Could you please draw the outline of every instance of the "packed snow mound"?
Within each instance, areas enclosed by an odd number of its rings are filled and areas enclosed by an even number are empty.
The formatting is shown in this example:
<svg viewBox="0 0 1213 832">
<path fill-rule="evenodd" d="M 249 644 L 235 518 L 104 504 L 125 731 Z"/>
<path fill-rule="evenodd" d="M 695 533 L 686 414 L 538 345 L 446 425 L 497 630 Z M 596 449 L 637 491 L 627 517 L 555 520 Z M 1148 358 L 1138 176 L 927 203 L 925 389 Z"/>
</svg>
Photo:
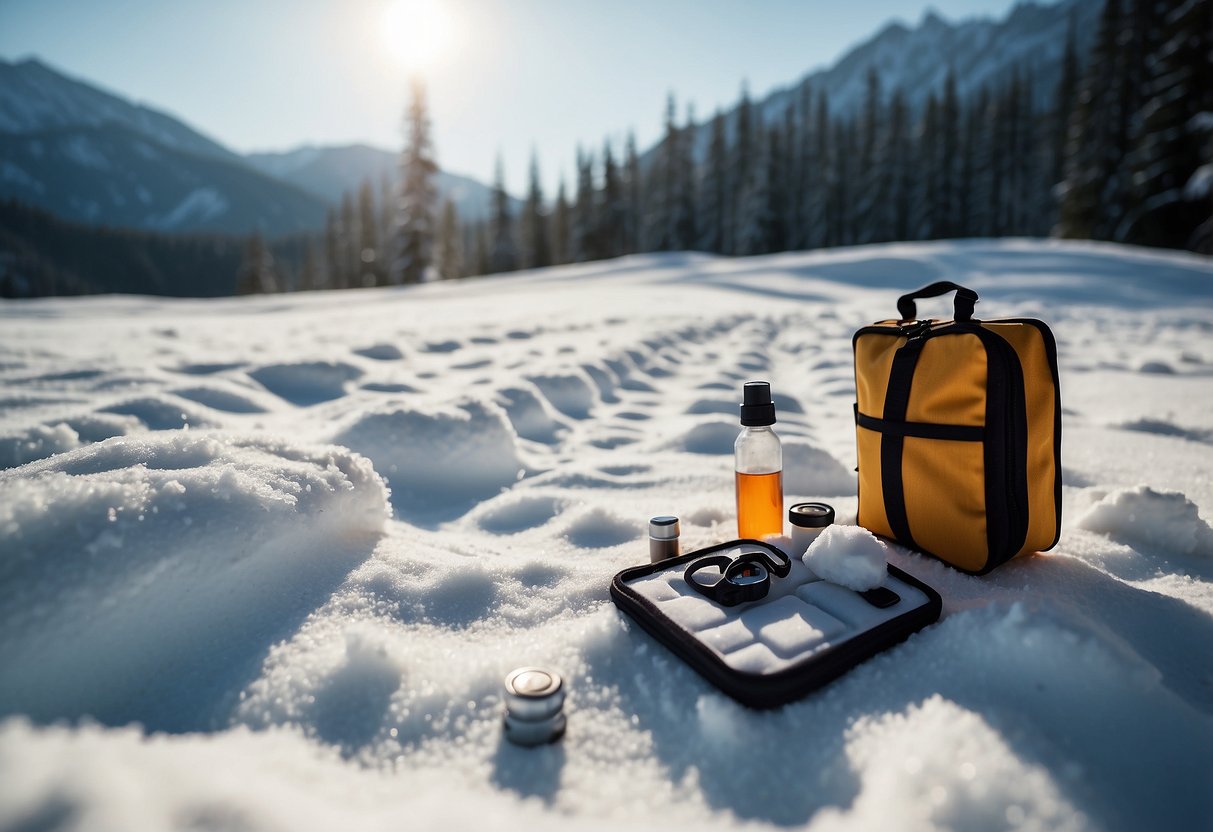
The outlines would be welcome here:
<svg viewBox="0 0 1213 832">
<path fill-rule="evenodd" d="M 545 396 L 552 406 L 564 414 L 575 419 L 585 419 L 589 417 L 596 403 L 593 383 L 584 371 L 579 368 L 573 371 L 562 373 L 552 372 L 534 375 L 528 378 Z"/>
<path fill-rule="evenodd" d="M 502 410 L 493 403 L 472 399 L 453 407 L 417 409 L 401 405 L 382 407 L 358 416 L 332 436 L 331 440 L 368 456 L 391 485 L 394 509 L 405 519 L 422 524 L 452 519 L 516 482 L 525 469 L 517 448 L 517 435 Z"/>
<path fill-rule="evenodd" d="M 812 542 L 803 556 L 803 561 L 810 570 L 824 580 L 858 591 L 864 591 L 880 585 L 887 575 L 888 546 L 863 527 L 833 524 L 825 528 Z"/>
<path fill-rule="evenodd" d="M 256 653 L 287 633 L 355 563 L 366 557 L 389 517 L 386 488 L 368 460 L 341 448 L 296 446 L 275 440 L 175 432 L 115 438 L 0 473 L 0 663 L 0 714 L 24 713 L 41 720 L 90 715 L 111 724 L 137 720 L 151 727 L 177 729 L 206 727 L 234 675 L 251 672 Z"/>
<path fill-rule="evenodd" d="M 551 408 L 545 398 L 530 384 L 501 389 L 497 395 L 497 402 L 504 408 L 515 431 L 519 437 L 546 444 L 555 444 L 567 431 L 567 427 Z"/>
<path fill-rule="evenodd" d="M 1093 827 L 1088 818 L 1061 795 L 1043 767 L 1020 760 L 1011 746 L 984 717 L 936 694 L 903 712 L 863 718 L 846 732 L 846 758 L 861 781 L 859 798 L 847 811 L 828 809 L 821 825 L 827 829 L 837 826 L 862 829 L 899 828 L 994 829 L 1086 830 Z M 924 743 L 934 749 L 931 755 L 923 755 Z"/>
<path fill-rule="evenodd" d="M 0 437 L 0 468 L 11 468 L 48 457 L 80 446 L 81 442 L 79 434 L 66 423 L 61 422 L 54 425 L 36 425 L 16 435 Z"/>
<path fill-rule="evenodd" d="M 785 440 L 783 444 L 783 485 L 785 494 L 808 496 L 850 496 L 855 494 L 857 489 L 857 477 L 828 452 L 808 442 L 796 440 Z"/>
<path fill-rule="evenodd" d="M 1198 507 L 1182 493 L 1173 491 L 1157 491 L 1147 486 L 1140 485 L 1132 488 L 1114 490 L 1091 506 L 1076 522 L 1079 527 L 1108 536 L 1151 552 L 1213 557 L 1213 530 L 1199 515 Z"/>
</svg>

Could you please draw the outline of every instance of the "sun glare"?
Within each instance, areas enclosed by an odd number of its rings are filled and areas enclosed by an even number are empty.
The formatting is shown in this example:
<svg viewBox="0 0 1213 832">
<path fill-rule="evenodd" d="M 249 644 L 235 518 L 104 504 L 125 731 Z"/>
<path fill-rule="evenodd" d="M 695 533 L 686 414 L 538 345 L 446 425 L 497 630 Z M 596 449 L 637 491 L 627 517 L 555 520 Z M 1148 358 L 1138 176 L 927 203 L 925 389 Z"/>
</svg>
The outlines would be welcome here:
<svg viewBox="0 0 1213 832">
<path fill-rule="evenodd" d="M 423 72 L 441 61 L 449 50 L 453 33 L 452 20 L 449 11 L 440 0 L 392 0 L 383 9 L 380 28 L 383 44 L 388 57 L 403 70 L 409 73 Z"/>
</svg>

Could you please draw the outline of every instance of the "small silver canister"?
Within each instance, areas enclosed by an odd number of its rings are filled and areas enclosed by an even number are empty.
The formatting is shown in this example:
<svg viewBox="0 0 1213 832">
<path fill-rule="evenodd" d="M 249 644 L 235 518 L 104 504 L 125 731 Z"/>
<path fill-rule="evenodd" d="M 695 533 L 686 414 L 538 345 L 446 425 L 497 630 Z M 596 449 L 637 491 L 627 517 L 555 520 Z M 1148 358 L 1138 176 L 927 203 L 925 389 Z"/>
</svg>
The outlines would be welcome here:
<svg viewBox="0 0 1213 832">
<path fill-rule="evenodd" d="M 679 519 L 674 516 L 659 516 L 651 518 L 649 525 L 650 559 L 651 563 L 657 563 L 678 556 L 680 551 L 680 528 Z"/>
<path fill-rule="evenodd" d="M 560 675 L 551 670 L 535 667 L 523 667 L 513 671 L 505 678 L 505 706 L 504 725 L 507 738 L 516 745 L 535 746 L 556 741 L 564 734 L 567 722 L 563 710 L 565 691 Z"/>
</svg>

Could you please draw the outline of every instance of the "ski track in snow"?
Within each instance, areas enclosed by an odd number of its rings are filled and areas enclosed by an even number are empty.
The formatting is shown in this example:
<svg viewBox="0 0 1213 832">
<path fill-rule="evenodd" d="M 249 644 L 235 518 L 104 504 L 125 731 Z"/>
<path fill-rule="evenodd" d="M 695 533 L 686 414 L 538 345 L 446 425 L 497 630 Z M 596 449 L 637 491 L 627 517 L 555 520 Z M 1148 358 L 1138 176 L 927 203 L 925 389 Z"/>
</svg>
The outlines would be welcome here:
<svg viewBox="0 0 1213 832">
<path fill-rule="evenodd" d="M 640 256 L 450 285 L 204 301 L 114 297 L 0 303 L 0 717 L 0 828 L 335 828 L 586 826 L 734 827 L 744 822 L 834 828 L 1198 828 L 1213 818 L 1213 330 L 1213 264 L 1192 256 L 1103 245 L 1008 241 L 893 245 L 731 260 L 697 255 Z M 942 278 L 978 289 L 980 317 L 1031 315 L 1048 320 L 1060 342 L 1064 415 L 1065 527 L 1059 548 L 972 578 L 893 545 L 891 561 L 941 591 L 945 618 L 816 693 L 774 712 L 751 712 L 720 694 L 613 608 L 606 587 L 616 570 L 647 560 L 646 518 L 659 513 L 681 516 L 685 551 L 734 537 L 731 456 L 740 384 L 751 377 L 772 381 L 785 448 L 787 501 L 823 498 L 854 522 L 851 333 L 893 313 L 897 294 Z M 569 733 L 558 745 L 525 751 L 501 738 L 501 678 L 521 664 L 552 665 L 567 678 Z M 948 303 L 934 300 L 922 312 L 943 316 Z"/>
</svg>

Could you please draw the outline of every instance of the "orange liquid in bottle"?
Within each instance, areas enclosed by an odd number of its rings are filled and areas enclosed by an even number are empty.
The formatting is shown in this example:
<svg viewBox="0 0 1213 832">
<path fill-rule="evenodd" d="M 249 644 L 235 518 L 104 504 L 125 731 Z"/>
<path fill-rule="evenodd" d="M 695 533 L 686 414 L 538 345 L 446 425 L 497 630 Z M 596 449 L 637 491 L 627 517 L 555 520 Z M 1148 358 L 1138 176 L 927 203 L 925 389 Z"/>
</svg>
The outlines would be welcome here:
<svg viewBox="0 0 1213 832">
<path fill-rule="evenodd" d="M 735 471 L 735 480 L 739 537 L 761 540 L 765 535 L 778 535 L 783 533 L 783 513 L 782 472 L 762 474 L 746 474 Z"/>
</svg>

